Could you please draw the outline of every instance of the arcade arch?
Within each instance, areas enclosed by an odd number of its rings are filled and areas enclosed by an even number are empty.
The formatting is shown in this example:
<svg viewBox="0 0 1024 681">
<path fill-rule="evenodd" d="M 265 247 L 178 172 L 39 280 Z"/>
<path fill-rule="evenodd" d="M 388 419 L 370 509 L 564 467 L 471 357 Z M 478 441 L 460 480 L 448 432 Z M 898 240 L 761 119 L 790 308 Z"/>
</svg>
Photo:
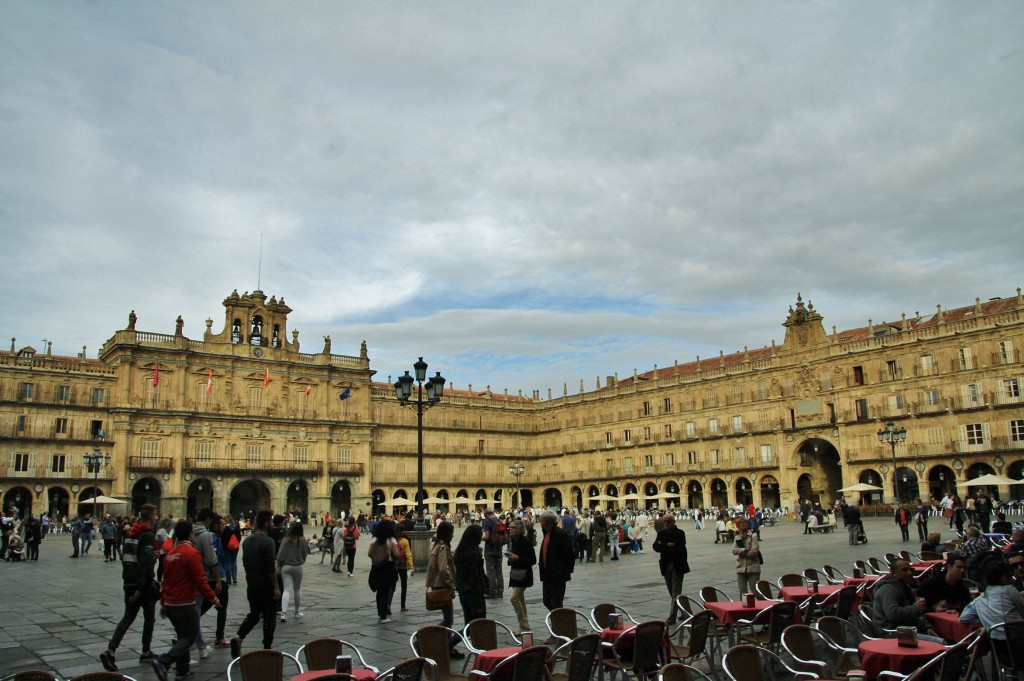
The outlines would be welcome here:
<svg viewBox="0 0 1024 681">
<path fill-rule="evenodd" d="M 148 477 L 137 479 L 133 485 L 131 491 L 131 497 L 132 511 L 137 512 L 144 504 L 151 504 L 157 507 L 158 514 L 160 509 L 160 503 L 162 496 L 162 488 L 160 483 L 156 478 Z"/>
<path fill-rule="evenodd" d="M 271 508 L 271 492 L 264 482 L 254 479 L 239 481 L 231 491 L 229 503 L 229 513 L 236 518 L 246 517 L 252 519 L 258 510 Z M 197 493 L 203 491 L 197 489 Z M 192 499 L 190 494 L 190 504 Z"/>
</svg>

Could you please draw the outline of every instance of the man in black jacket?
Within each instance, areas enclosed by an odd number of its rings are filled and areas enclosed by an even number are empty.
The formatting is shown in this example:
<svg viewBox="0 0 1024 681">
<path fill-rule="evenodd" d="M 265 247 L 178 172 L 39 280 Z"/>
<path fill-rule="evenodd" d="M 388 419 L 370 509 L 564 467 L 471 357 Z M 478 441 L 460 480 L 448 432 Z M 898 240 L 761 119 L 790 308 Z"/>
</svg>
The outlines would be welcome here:
<svg viewBox="0 0 1024 681">
<path fill-rule="evenodd" d="M 541 517 L 541 527 L 544 536 L 539 549 L 539 573 L 543 588 L 543 604 L 549 611 L 562 607 L 567 583 L 570 579 L 575 566 L 575 556 L 569 536 L 559 528 L 559 518 L 553 511 L 545 511 Z"/>
<path fill-rule="evenodd" d="M 665 580 L 672 602 L 670 614 L 665 623 L 670 626 L 675 624 L 678 608 L 676 598 L 681 594 L 684 575 L 690 571 L 684 531 L 677 527 L 675 516 L 667 512 L 662 519 L 664 529 L 659 532 L 652 546 L 653 550 L 660 554 L 659 565 L 661 573 Z"/>
<path fill-rule="evenodd" d="M 151 650 L 155 619 L 155 604 L 159 596 L 154 579 L 155 554 L 154 550 L 155 536 L 153 525 L 156 515 L 156 506 L 146 503 L 140 508 L 138 520 L 130 529 L 123 541 L 122 552 L 122 575 L 125 598 L 125 609 L 123 617 L 118 624 L 106 650 L 100 654 L 100 660 L 106 670 L 117 671 L 116 652 L 123 637 L 136 618 L 141 608 L 144 618 L 140 662 L 146 663 L 158 657 Z"/>
</svg>

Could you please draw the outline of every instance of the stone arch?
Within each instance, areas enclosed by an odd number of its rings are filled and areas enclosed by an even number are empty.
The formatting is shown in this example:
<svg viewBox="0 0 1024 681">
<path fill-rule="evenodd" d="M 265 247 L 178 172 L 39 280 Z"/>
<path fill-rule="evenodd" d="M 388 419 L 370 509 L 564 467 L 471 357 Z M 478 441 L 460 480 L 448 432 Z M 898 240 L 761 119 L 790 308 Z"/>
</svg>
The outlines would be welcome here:
<svg viewBox="0 0 1024 681">
<path fill-rule="evenodd" d="M 798 477 L 797 484 L 797 491 L 799 502 L 806 500 L 812 503 L 820 503 L 820 499 L 819 495 L 814 489 L 812 476 L 808 473 L 803 473 Z"/>
<path fill-rule="evenodd" d="M 590 485 L 587 490 L 588 506 L 590 509 L 594 509 L 601 505 L 599 501 L 593 498 L 600 494 L 599 488 L 595 485 Z"/>
<path fill-rule="evenodd" d="M 702 483 L 696 480 L 691 480 L 687 485 L 687 504 L 689 508 L 694 509 L 704 506 L 704 492 Z"/>
<path fill-rule="evenodd" d="M 644 505 L 646 509 L 656 508 L 661 505 L 662 500 L 656 496 L 659 492 L 657 485 L 653 481 L 649 481 L 643 484 L 642 491 L 644 498 Z"/>
<path fill-rule="evenodd" d="M 465 489 L 460 489 L 456 494 L 455 501 L 456 499 L 456 510 L 460 512 L 465 512 L 469 511 L 469 504 L 470 500 L 468 491 Z"/>
<path fill-rule="evenodd" d="M 261 510 L 272 510 L 271 493 L 266 483 L 257 479 L 245 479 L 237 482 L 231 490 L 229 498 L 229 513 L 236 518 L 244 517 L 251 520 L 255 517 L 255 513 Z"/>
<path fill-rule="evenodd" d="M 955 486 L 956 482 L 956 475 L 951 467 L 941 464 L 934 466 L 929 470 L 927 480 L 930 495 L 936 499 L 942 499 L 946 493 L 954 494 L 956 490 Z"/>
<path fill-rule="evenodd" d="M 573 507 L 580 510 L 584 508 L 583 503 L 583 498 L 582 489 L 578 486 L 573 486 L 570 491 L 571 503 Z"/>
<path fill-rule="evenodd" d="M 1020 480 L 1024 479 L 1024 460 L 1018 460 L 1009 464 L 1007 468 L 1007 476 L 1012 479 L 1016 480 Z M 1024 498 L 1024 484 L 1017 484 L 1009 486 L 1010 495 L 1010 499 L 1017 500 Z"/>
<path fill-rule="evenodd" d="M 60 520 L 61 518 L 68 517 L 70 512 L 70 495 L 67 489 L 59 486 L 57 487 L 51 487 L 48 491 L 48 505 L 47 510 L 52 520 Z"/>
<path fill-rule="evenodd" d="M 299 478 L 288 484 L 286 495 L 286 510 L 290 512 L 296 511 L 303 520 L 307 519 L 309 499 L 309 485 L 305 479 Z"/>
<path fill-rule="evenodd" d="M 781 508 L 780 486 L 778 480 L 773 476 L 769 475 L 765 475 L 760 478 L 759 483 L 761 506 L 763 508 Z"/>
<path fill-rule="evenodd" d="M 753 487 L 749 479 L 742 476 L 735 480 L 734 491 L 737 504 L 741 504 L 746 507 L 753 503 Z"/>
<path fill-rule="evenodd" d="M 720 478 L 715 478 L 710 482 L 711 496 L 711 506 L 718 508 L 728 508 L 729 504 L 728 485 Z"/>
<path fill-rule="evenodd" d="M 77 504 L 78 508 L 77 510 L 78 514 L 89 513 L 95 518 L 100 506 L 90 503 L 82 503 L 86 499 L 90 499 L 104 494 L 101 487 L 89 485 L 82 488 L 78 495 Z M 15 487 L 11 492 L 15 491 Z"/>
<path fill-rule="evenodd" d="M 896 471 L 897 488 L 899 491 L 898 497 L 901 502 L 915 502 L 919 495 L 919 491 L 918 477 L 916 471 L 910 466 L 900 466 Z"/>
<path fill-rule="evenodd" d="M 882 487 L 883 486 L 884 478 L 879 472 L 873 469 L 865 469 L 860 473 L 858 481 L 861 483 Z M 861 504 L 868 504 L 881 503 L 883 498 L 884 490 L 866 492 L 861 494 Z"/>
<path fill-rule="evenodd" d="M 371 494 L 371 514 L 376 515 L 382 511 L 383 507 L 382 505 L 386 498 L 385 492 L 381 489 L 374 489 Z"/>
<path fill-rule="evenodd" d="M 560 510 L 563 504 L 562 501 L 562 493 L 558 488 L 552 487 L 544 489 L 544 506 L 550 508 L 554 508 Z"/>
<path fill-rule="evenodd" d="M 136 480 L 131 489 L 131 495 L 132 511 L 137 512 L 145 504 L 151 504 L 156 506 L 159 514 L 162 495 L 162 485 L 158 479 L 151 477 L 145 477 Z"/>
<path fill-rule="evenodd" d="M 3 501 L 3 511 L 16 510 L 18 517 L 23 519 L 29 517 L 32 513 L 32 508 L 33 496 L 30 490 L 26 487 L 19 485 L 10 489 L 4 494 Z M 90 498 L 88 496 L 81 498 Z"/>
<path fill-rule="evenodd" d="M 186 515 L 190 517 L 194 518 L 199 510 L 205 508 L 210 508 L 215 510 L 213 505 L 214 495 L 214 487 L 212 481 L 207 478 L 203 477 L 195 479 L 189 483 L 186 494 Z M 269 498 L 268 503 L 264 508 L 270 509 Z"/>
<path fill-rule="evenodd" d="M 341 512 L 352 513 L 352 487 L 350 483 L 347 479 L 341 479 L 334 483 L 331 490 L 330 507 L 329 505 L 331 515 L 336 518 L 341 517 Z"/>
<path fill-rule="evenodd" d="M 811 484 L 804 494 L 799 492 L 801 499 L 809 499 L 815 503 L 827 503 L 831 501 L 838 490 L 844 486 L 839 452 L 833 443 L 823 438 L 808 438 L 797 446 L 791 459 L 793 464 L 802 471 L 801 480 L 806 475 Z"/>
</svg>

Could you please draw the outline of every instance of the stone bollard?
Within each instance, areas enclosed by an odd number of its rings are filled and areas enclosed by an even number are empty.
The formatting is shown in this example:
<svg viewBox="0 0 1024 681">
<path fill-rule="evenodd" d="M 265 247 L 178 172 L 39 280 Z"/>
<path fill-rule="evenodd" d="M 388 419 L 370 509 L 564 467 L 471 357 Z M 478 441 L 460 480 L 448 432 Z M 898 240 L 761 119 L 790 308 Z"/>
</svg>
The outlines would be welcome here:
<svg viewBox="0 0 1024 681">
<path fill-rule="evenodd" d="M 433 532 L 429 527 L 421 525 L 417 525 L 417 529 L 405 531 L 405 536 L 409 541 L 412 552 L 413 561 L 418 571 L 422 570 L 425 575 L 428 563 Z"/>
</svg>

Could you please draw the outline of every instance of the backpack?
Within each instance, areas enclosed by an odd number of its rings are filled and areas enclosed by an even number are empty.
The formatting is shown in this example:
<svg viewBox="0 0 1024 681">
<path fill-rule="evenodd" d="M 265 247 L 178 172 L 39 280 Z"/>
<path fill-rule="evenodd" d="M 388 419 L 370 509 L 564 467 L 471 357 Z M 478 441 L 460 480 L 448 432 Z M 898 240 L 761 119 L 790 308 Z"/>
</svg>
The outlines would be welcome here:
<svg viewBox="0 0 1024 681">
<path fill-rule="evenodd" d="M 236 535 L 232 533 L 227 543 L 227 549 L 230 551 L 238 551 L 240 548 L 240 543 Z"/>
<path fill-rule="evenodd" d="M 343 535 L 342 541 L 345 548 L 351 549 L 355 547 L 356 541 L 354 534 L 350 531 L 346 530 Z"/>
<path fill-rule="evenodd" d="M 387 542 L 382 543 L 376 540 L 372 546 L 371 559 L 372 567 L 380 567 L 391 560 L 391 552 Z"/>
<path fill-rule="evenodd" d="M 494 523 L 494 536 L 491 538 L 496 545 L 503 545 L 507 543 L 507 527 L 503 520 L 499 520 Z"/>
<path fill-rule="evenodd" d="M 593 526 L 597 532 L 603 533 L 607 533 L 608 526 L 607 519 L 602 515 L 600 515 L 595 518 L 593 522 Z"/>
</svg>

